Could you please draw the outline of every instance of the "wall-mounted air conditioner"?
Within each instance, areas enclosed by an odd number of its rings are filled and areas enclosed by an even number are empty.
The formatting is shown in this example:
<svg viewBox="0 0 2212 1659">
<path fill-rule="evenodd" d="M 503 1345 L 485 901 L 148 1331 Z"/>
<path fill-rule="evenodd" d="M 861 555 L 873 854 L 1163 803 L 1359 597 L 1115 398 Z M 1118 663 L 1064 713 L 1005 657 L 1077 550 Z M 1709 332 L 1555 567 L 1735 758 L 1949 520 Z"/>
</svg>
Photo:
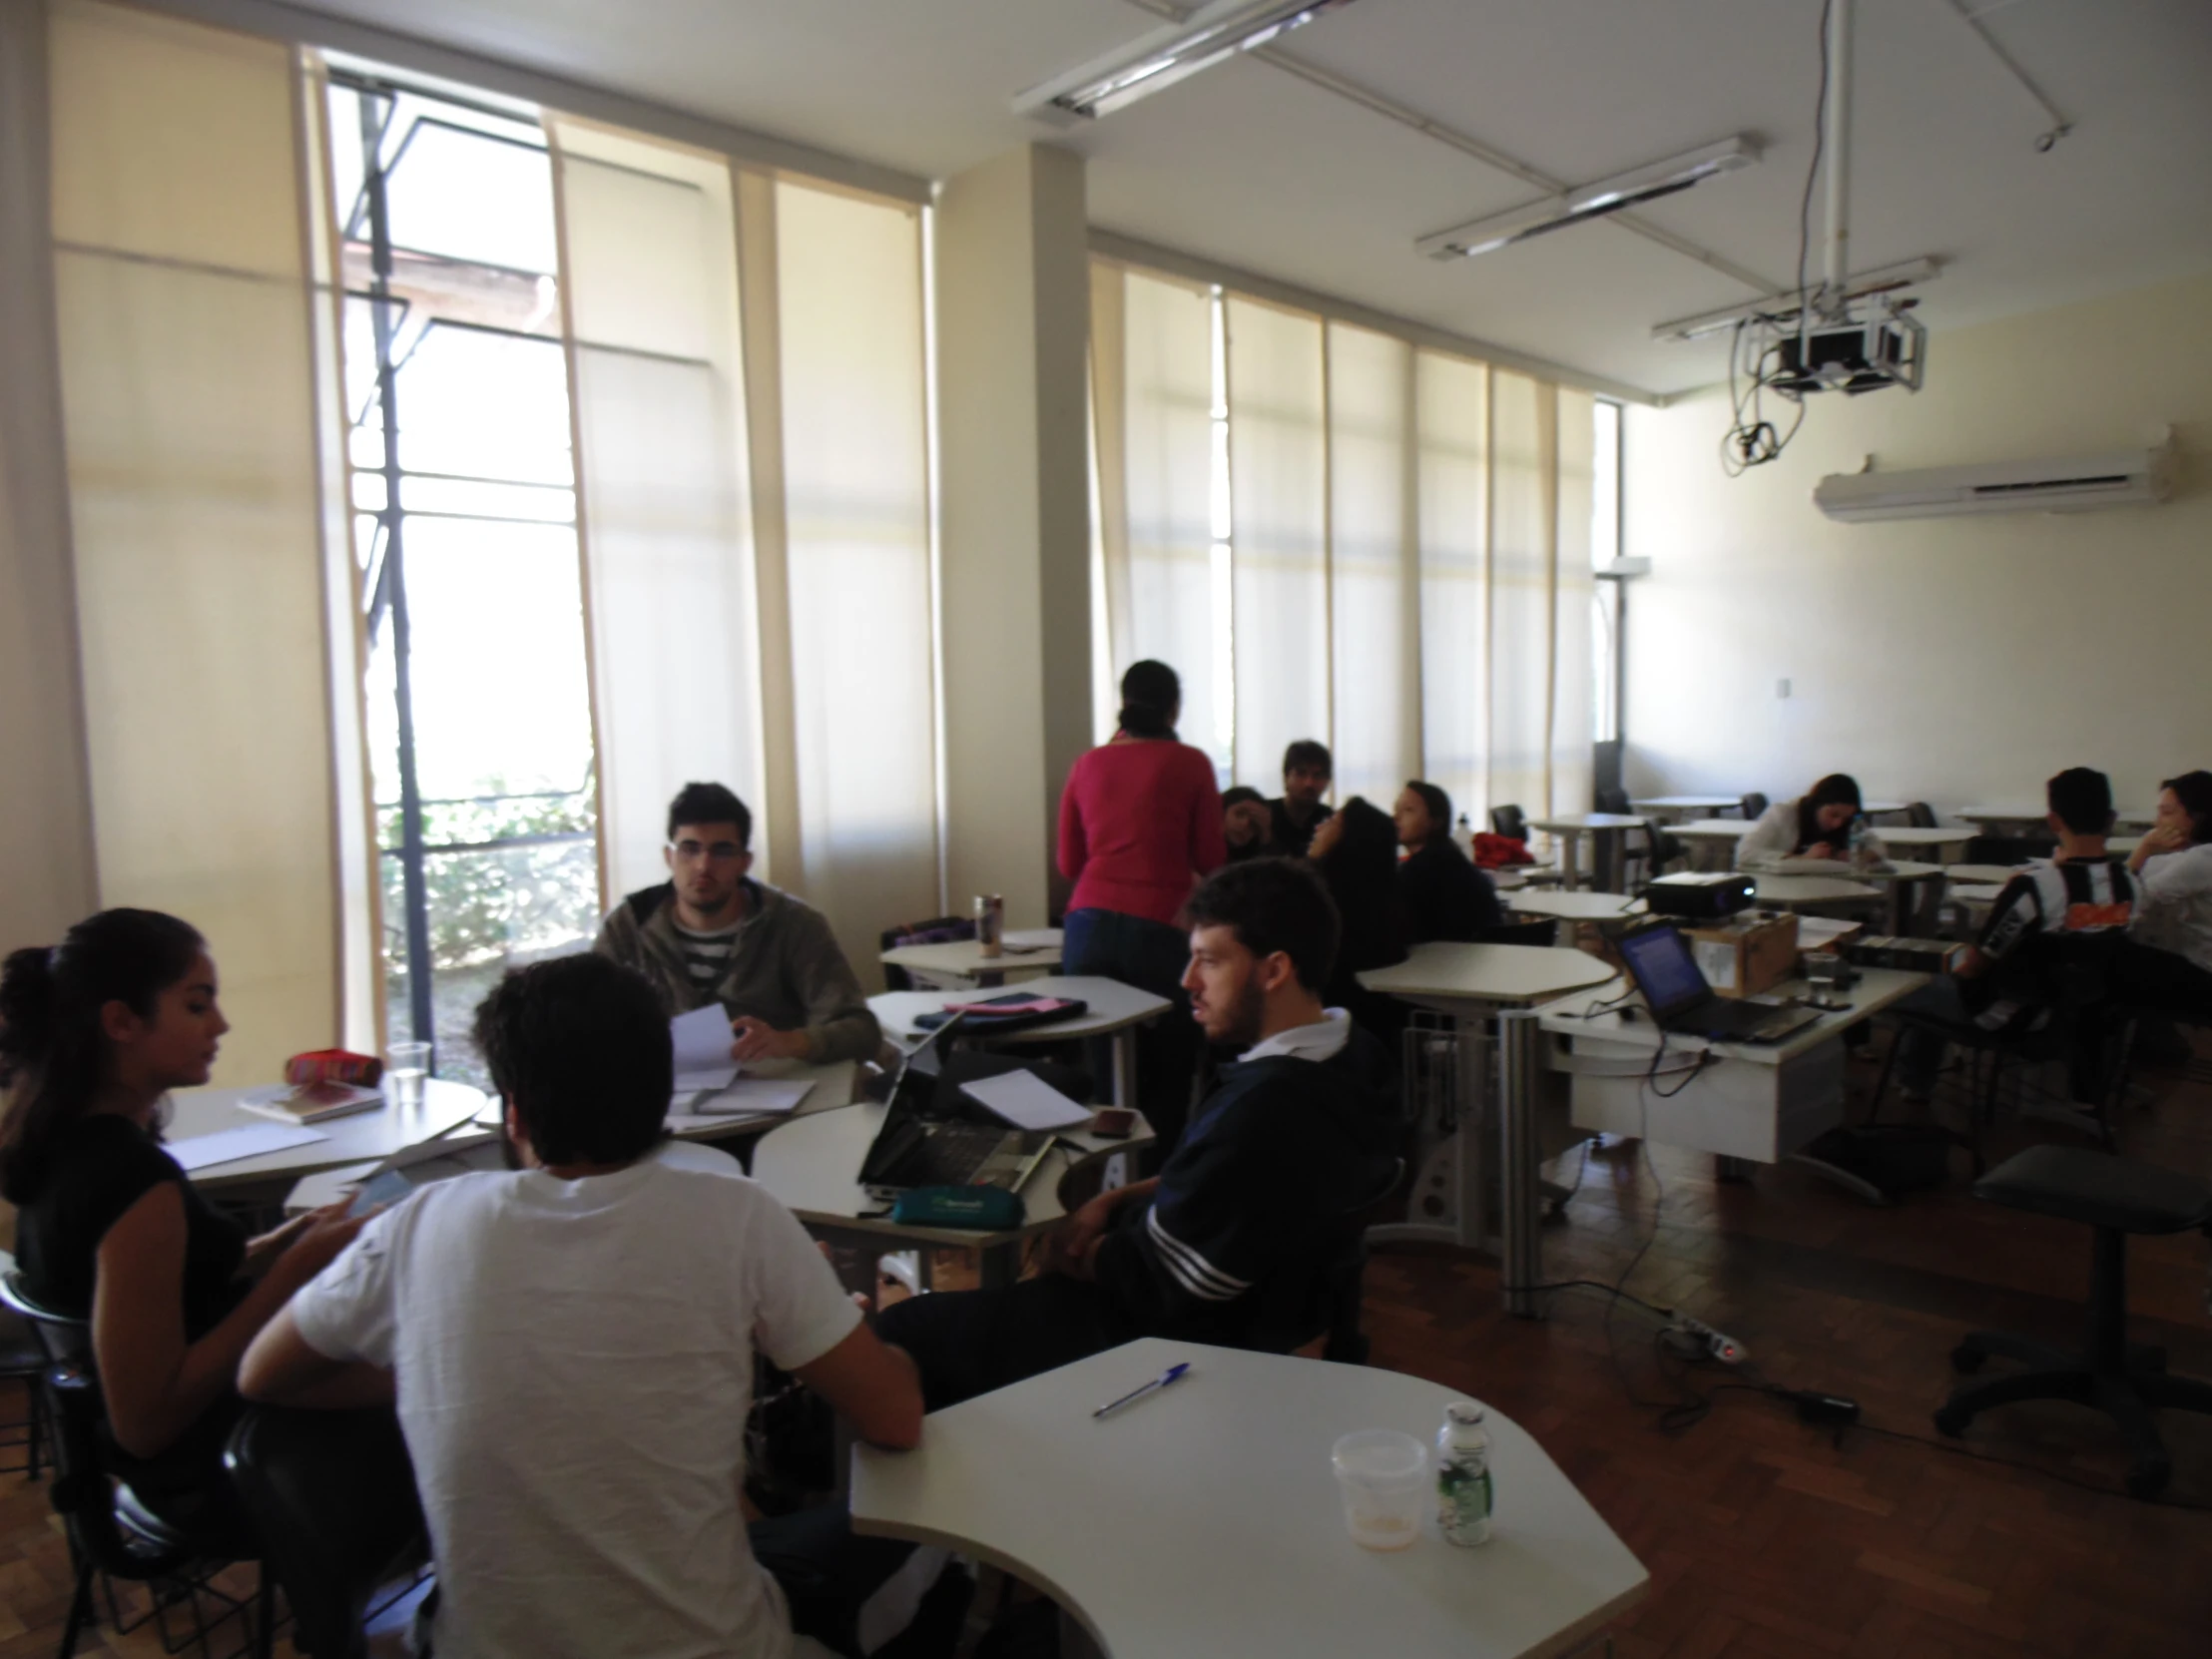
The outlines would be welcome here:
<svg viewBox="0 0 2212 1659">
<path fill-rule="evenodd" d="M 1822 477 L 1814 491 L 1814 502 L 1825 515 L 1840 522 L 1863 522 L 2015 511 L 2071 511 L 2159 502 L 2168 496 L 2171 447 L 2162 445 L 2083 457 L 1882 472 L 1873 470 Z"/>
</svg>

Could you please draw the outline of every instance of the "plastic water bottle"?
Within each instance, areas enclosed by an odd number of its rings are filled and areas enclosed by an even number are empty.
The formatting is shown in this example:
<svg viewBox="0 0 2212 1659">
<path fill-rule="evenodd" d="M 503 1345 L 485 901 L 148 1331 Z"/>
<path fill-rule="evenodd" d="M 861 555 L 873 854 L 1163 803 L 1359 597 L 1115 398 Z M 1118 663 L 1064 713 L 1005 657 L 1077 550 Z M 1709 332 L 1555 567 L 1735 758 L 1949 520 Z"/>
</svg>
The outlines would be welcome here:
<svg viewBox="0 0 2212 1659">
<path fill-rule="evenodd" d="M 1457 824 L 1454 833 L 1454 839 L 1461 850 L 1472 857 L 1474 845 L 1474 831 L 1466 815 L 1462 813 L 1458 818 Z"/>
<path fill-rule="evenodd" d="M 1490 1541 L 1494 1490 L 1490 1461 L 1490 1438 L 1484 1425 L 1484 1407 L 1472 1401 L 1451 1401 L 1436 1439 L 1436 1471 L 1439 1531 L 1445 1540 L 1457 1546 L 1474 1546 Z"/>
<path fill-rule="evenodd" d="M 1860 815 L 1854 818 L 1850 837 L 1850 863 L 1855 871 L 1863 872 L 1872 868 L 1875 861 L 1872 845 L 1872 836 L 1866 816 Z"/>
</svg>

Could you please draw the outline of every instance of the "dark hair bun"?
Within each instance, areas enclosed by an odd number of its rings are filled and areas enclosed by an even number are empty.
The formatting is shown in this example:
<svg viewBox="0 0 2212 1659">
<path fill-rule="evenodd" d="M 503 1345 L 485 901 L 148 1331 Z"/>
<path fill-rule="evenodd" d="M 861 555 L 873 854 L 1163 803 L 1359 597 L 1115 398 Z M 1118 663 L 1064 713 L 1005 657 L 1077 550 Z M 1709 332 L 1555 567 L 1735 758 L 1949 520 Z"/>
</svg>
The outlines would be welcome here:
<svg viewBox="0 0 2212 1659">
<path fill-rule="evenodd" d="M 44 1052 L 51 1040 L 55 985 L 49 948 L 43 946 L 22 948 L 9 953 L 0 969 L 0 1069 L 11 1073 L 18 1065 Z"/>
</svg>

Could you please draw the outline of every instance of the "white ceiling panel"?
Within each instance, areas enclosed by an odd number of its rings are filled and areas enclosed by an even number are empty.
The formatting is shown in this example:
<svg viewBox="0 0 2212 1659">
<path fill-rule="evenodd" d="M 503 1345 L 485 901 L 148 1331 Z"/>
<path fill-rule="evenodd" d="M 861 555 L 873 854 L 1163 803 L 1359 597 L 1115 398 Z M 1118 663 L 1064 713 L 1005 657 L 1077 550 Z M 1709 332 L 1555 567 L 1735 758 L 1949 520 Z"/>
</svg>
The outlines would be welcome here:
<svg viewBox="0 0 2212 1659">
<path fill-rule="evenodd" d="M 1415 236 L 1527 201 L 1529 187 L 1461 152 L 1252 59 L 1229 63 L 1065 138 L 1012 117 L 1012 95 L 1154 26 L 1158 19 L 1124 0 L 673 0 L 620 8 L 597 0 L 316 0 L 323 10 L 909 172 L 939 178 L 1032 138 L 1069 143 L 1087 155 L 1096 224 L 1659 391 L 1712 381 L 1726 362 L 1722 346 L 1653 344 L 1652 323 L 1753 297 L 1740 283 L 1612 225 L 1583 226 L 1464 263 L 1434 264 L 1412 254 Z M 2212 269 L 2212 7 L 2203 0 L 1977 0 L 1985 23 L 2074 122 L 2074 134 L 2039 155 L 2040 111 L 1942 0 L 1860 0 L 1853 268 L 1929 254 L 1949 262 L 1924 298 L 1938 365 L 1943 328 Z M 1742 131 L 1763 141 L 1765 162 L 1641 210 L 1647 219 L 1782 286 L 1796 280 L 1799 200 L 1812 152 L 1820 6 L 1815 0 L 1361 0 L 1286 38 L 1283 49 L 1568 183 L 1583 183 Z M 1820 268 L 1818 197 L 1811 268 Z"/>
</svg>

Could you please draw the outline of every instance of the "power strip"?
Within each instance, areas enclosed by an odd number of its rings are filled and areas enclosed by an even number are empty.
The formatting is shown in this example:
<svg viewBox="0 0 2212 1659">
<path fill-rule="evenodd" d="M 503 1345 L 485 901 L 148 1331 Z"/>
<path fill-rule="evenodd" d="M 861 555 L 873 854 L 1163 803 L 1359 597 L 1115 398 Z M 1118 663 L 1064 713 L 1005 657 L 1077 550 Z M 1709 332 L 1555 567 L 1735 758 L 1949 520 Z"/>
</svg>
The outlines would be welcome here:
<svg viewBox="0 0 2212 1659">
<path fill-rule="evenodd" d="M 1711 1359 L 1728 1366 L 1739 1366 L 1749 1358 L 1748 1351 L 1735 1340 L 1692 1318 L 1678 1314 L 1672 1323 L 1660 1332 L 1660 1339 L 1670 1351 L 1682 1358 L 1692 1360 Z"/>
</svg>

